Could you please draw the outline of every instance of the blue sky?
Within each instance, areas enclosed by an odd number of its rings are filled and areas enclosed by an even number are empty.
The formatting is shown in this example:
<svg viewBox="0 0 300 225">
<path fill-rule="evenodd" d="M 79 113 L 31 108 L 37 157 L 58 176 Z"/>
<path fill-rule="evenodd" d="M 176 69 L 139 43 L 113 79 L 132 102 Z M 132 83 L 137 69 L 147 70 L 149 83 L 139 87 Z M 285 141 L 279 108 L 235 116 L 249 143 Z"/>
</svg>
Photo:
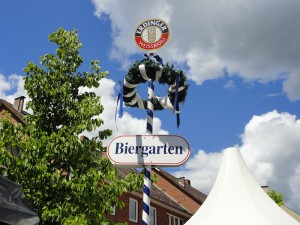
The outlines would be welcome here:
<svg viewBox="0 0 300 225">
<path fill-rule="evenodd" d="M 292 0 L 261 1 L 255 0 L 249 2 L 245 0 L 231 1 L 219 0 L 159 1 L 84 0 L 44 1 L 33 0 L 21 1 L 12 0 L 8 1 L 2 0 L 0 4 L 0 97 L 12 102 L 15 97 L 26 94 L 22 86 L 23 69 L 29 61 L 38 62 L 40 56 L 55 51 L 56 47 L 48 41 L 48 35 L 61 27 L 69 30 L 76 28 L 83 46 L 80 52 L 85 61 L 80 70 L 87 70 L 89 61 L 93 59 L 99 59 L 101 68 L 110 72 L 109 77 L 102 82 L 97 94 L 101 95 L 105 110 L 102 116 L 106 123 L 104 128 L 111 128 L 114 132 L 114 136 L 125 134 L 139 134 L 145 132 L 145 111 L 126 108 L 124 117 L 117 121 L 119 132 L 115 131 L 114 112 L 118 87 L 116 83 L 124 78 L 131 63 L 143 58 L 143 52 L 136 47 L 133 38 L 133 30 L 143 20 L 149 18 L 161 18 L 168 22 L 171 28 L 171 37 L 167 45 L 158 52 L 165 62 L 171 62 L 179 68 L 183 68 L 190 85 L 187 98 L 181 113 L 181 127 L 177 129 L 175 116 L 168 110 L 155 113 L 154 129 L 156 133 L 167 134 L 178 134 L 189 141 L 192 152 L 189 162 L 178 168 L 168 169 L 176 176 L 184 176 L 190 179 L 194 186 L 205 193 L 209 193 L 218 172 L 223 150 L 234 146 L 240 149 L 251 172 L 259 183 L 283 192 L 288 206 L 299 212 L 300 168 L 300 106 L 300 68 L 299 64 L 300 50 L 300 3 Z"/>
</svg>

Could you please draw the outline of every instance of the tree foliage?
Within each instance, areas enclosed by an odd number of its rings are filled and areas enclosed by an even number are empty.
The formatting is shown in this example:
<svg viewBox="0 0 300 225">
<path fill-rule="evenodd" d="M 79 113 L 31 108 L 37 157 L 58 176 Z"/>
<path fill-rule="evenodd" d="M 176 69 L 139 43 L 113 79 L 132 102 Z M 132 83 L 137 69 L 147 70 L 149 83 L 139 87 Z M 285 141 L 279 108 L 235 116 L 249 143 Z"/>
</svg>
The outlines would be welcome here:
<svg viewBox="0 0 300 225">
<path fill-rule="evenodd" d="M 266 194 L 268 194 L 270 198 L 272 198 L 277 205 L 282 206 L 284 203 L 283 195 L 282 192 L 275 193 L 277 192 L 274 190 L 271 191 L 270 191 Z"/>
<path fill-rule="evenodd" d="M 0 121 L 0 164 L 2 168 L 1 173 L 6 174 L 8 178 L 22 185 L 25 195 L 37 212 L 41 220 L 41 224 L 114 224 L 107 220 L 105 215 L 111 211 L 113 206 L 120 206 L 124 205 L 116 198 L 124 192 L 136 190 L 142 185 L 141 175 L 130 174 L 124 179 L 119 178 L 116 170 L 107 159 L 100 159 L 101 152 L 106 149 L 102 146 L 102 140 L 111 134 L 110 130 L 101 130 L 98 136 L 81 142 L 77 136 L 85 130 L 90 131 L 102 125 L 104 121 L 98 117 L 103 112 L 103 107 L 100 102 L 100 98 L 93 92 L 82 92 L 83 88 L 98 87 L 100 79 L 107 76 L 108 72 L 101 72 L 98 60 L 90 61 L 90 72 L 77 72 L 84 60 L 78 53 L 82 45 L 79 41 L 76 29 L 70 32 L 60 28 L 49 36 L 49 40 L 58 46 L 55 54 L 47 54 L 41 57 L 40 65 L 30 62 L 24 70 L 26 74 L 25 78 L 25 88 L 31 100 L 28 105 L 34 112 L 26 117 L 26 126 L 10 124 L 8 117 Z"/>
</svg>

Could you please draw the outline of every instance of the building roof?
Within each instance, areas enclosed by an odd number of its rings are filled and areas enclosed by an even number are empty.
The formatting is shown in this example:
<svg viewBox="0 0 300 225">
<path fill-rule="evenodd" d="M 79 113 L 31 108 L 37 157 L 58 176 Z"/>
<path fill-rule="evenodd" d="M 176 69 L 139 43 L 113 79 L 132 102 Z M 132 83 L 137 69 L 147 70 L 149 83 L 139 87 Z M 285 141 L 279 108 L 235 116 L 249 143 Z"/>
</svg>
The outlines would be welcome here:
<svg viewBox="0 0 300 225">
<path fill-rule="evenodd" d="M 19 122 L 24 125 L 25 123 L 24 119 L 24 115 L 25 115 L 29 114 L 25 111 L 23 109 L 21 112 L 14 108 L 14 106 L 10 103 L 3 99 L 0 99 L 0 107 L 3 106 L 8 110 L 12 113 L 11 114 L 15 115 L 17 117 L 18 121 Z"/>
<path fill-rule="evenodd" d="M 169 206 L 173 208 L 181 211 L 187 214 L 191 215 L 193 215 L 186 210 L 186 209 L 176 202 L 171 198 L 162 190 L 161 190 L 154 185 L 156 184 L 152 184 L 151 187 L 151 198 L 168 205 Z M 118 173 L 121 178 L 125 178 L 125 176 L 132 172 L 135 173 L 140 173 L 134 168 L 118 168 Z M 143 193 L 142 187 L 138 192 L 141 193 Z"/>
<path fill-rule="evenodd" d="M 158 168 L 154 168 L 155 172 L 160 175 L 166 179 L 179 189 L 185 193 L 190 197 L 196 202 L 202 205 L 205 200 L 207 196 L 203 193 L 196 189 L 190 185 L 187 185 L 182 183 L 180 178 L 177 178 L 175 177 L 163 170 Z"/>
</svg>

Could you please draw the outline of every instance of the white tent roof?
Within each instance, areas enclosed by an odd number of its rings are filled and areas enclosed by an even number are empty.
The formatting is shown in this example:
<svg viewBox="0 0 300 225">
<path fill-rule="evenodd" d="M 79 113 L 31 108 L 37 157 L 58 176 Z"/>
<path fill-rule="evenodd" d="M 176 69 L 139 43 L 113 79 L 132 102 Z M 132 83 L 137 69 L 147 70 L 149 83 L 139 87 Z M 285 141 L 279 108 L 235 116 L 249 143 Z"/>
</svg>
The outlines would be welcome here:
<svg viewBox="0 0 300 225">
<path fill-rule="evenodd" d="M 215 183 L 205 202 L 194 215 L 185 225 L 300 225 L 295 219 L 291 217 L 274 202 L 263 190 L 254 179 L 251 175 L 239 151 L 235 148 L 225 150 L 222 163 Z"/>
</svg>

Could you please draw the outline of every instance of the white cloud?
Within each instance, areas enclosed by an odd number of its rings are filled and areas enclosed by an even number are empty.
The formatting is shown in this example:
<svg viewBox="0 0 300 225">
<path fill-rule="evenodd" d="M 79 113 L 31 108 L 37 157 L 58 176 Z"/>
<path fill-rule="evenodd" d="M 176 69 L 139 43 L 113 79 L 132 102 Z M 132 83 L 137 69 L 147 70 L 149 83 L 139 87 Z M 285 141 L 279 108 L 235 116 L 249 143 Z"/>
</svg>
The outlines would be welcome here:
<svg viewBox="0 0 300 225">
<path fill-rule="evenodd" d="M 89 137 L 96 136 L 98 135 L 99 129 L 103 130 L 104 129 L 110 129 L 113 131 L 113 135 L 109 137 L 109 140 L 103 141 L 104 145 L 107 145 L 114 137 L 126 134 L 146 134 L 146 119 L 139 119 L 131 115 L 125 111 L 122 118 L 118 118 L 115 124 L 115 114 L 117 99 L 115 91 L 115 87 L 116 83 L 110 79 L 104 78 L 100 80 L 100 87 L 96 89 L 92 87 L 91 91 L 95 92 L 97 95 L 101 97 L 101 102 L 104 106 L 104 110 L 100 117 L 104 120 L 104 124 L 98 129 L 90 133 L 85 132 L 84 134 Z M 161 128 L 162 124 L 161 120 L 157 118 L 154 118 L 153 125 L 153 133 L 158 134 L 167 134 L 169 133 Z"/>
<path fill-rule="evenodd" d="M 23 76 L 14 74 L 7 76 L 0 74 L 0 98 L 5 100 L 13 104 L 15 98 L 22 96 L 26 96 L 25 103 L 28 101 L 28 96 L 24 88 L 24 83 Z"/>
<path fill-rule="evenodd" d="M 297 120 L 296 117 L 287 113 L 278 113 L 277 111 L 273 111 L 260 116 L 254 116 L 245 128 L 245 131 L 242 137 L 243 144 L 240 148 L 243 155 L 250 169 L 258 181 L 263 185 L 268 185 L 278 190 L 283 192 L 286 197 L 287 204 L 291 205 L 300 212 L 299 199 L 295 190 L 300 190 L 300 185 L 296 178 L 299 178 L 300 158 L 300 120 Z"/>
<path fill-rule="evenodd" d="M 294 101 L 300 99 L 300 93 L 299 89 L 300 85 L 300 71 L 298 71 L 296 72 L 291 74 L 287 80 L 283 82 L 283 88 L 289 98 L 290 99 Z"/>
<path fill-rule="evenodd" d="M 203 150 L 199 150 L 199 151 L 196 155 L 189 159 L 185 165 L 183 170 L 174 173 L 175 177 L 185 177 L 192 181 L 191 182 L 192 186 L 205 193 L 209 193 L 210 190 L 216 178 L 217 174 L 222 158 L 223 153 L 221 152 L 211 153 L 213 152 L 207 153 Z"/>
<path fill-rule="evenodd" d="M 235 89 L 236 87 L 236 85 L 234 81 L 233 80 L 229 80 L 224 86 L 225 89 Z"/>
<path fill-rule="evenodd" d="M 299 200 L 300 180 L 300 120 L 293 115 L 286 113 L 280 113 L 276 111 L 272 111 L 262 115 L 253 117 L 246 126 L 244 132 L 241 137 L 242 143 L 239 148 L 246 163 L 250 171 L 260 185 L 268 185 L 272 189 L 283 192 L 286 204 L 296 211 L 300 212 Z M 195 156 L 188 161 L 182 170 L 174 173 L 176 177 L 184 176 L 192 181 L 193 186 L 206 193 L 208 193 L 213 185 L 217 175 L 223 153 L 206 153 L 201 149 Z"/>
<path fill-rule="evenodd" d="M 251 1 L 243 0 L 228 1 L 224 0 L 204 0 L 200 1 L 162 0 L 145 1 L 135 0 L 126 1 L 118 0 L 113 1 L 105 0 L 93 0 L 96 9 L 94 14 L 100 17 L 105 14 L 111 19 L 112 27 L 113 46 L 111 56 L 128 63 L 128 58 L 133 54 L 139 52 L 133 41 L 133 30 L 141 20 L 157 17 L 166 20 L 171 27 L 171 38 L 167 45 L 160 52 L 165 61 L 171 61 L 188 65 L 190 78 L 199 84 L 206 80 L 220 78 L 225 67 L 230 74 L 237 74 L 246 80 L 256 80 L 262 82 L 267 82 L 279 79 L 285 80 L 284 90 L 292 101 L 300 99 L 300 89 L 295 85 L 300 83 L 298 60 L 300 56 L 300 15 L 299 11 L 300 2 L 292 0 L 268 0 L 264 1 L 256 0 Z"/>
<path fill-rule="evenodd" d="M 5 91 L 6 93 L 9 89 L 10 91 L 10 86 L 11 86 L 9 82 L 4 75 L 0 74 L 0 88 L 1 86 L 0 91 L 0 96 L 2 99 L 2 96 L 5 96 Z"/>
</svg>

